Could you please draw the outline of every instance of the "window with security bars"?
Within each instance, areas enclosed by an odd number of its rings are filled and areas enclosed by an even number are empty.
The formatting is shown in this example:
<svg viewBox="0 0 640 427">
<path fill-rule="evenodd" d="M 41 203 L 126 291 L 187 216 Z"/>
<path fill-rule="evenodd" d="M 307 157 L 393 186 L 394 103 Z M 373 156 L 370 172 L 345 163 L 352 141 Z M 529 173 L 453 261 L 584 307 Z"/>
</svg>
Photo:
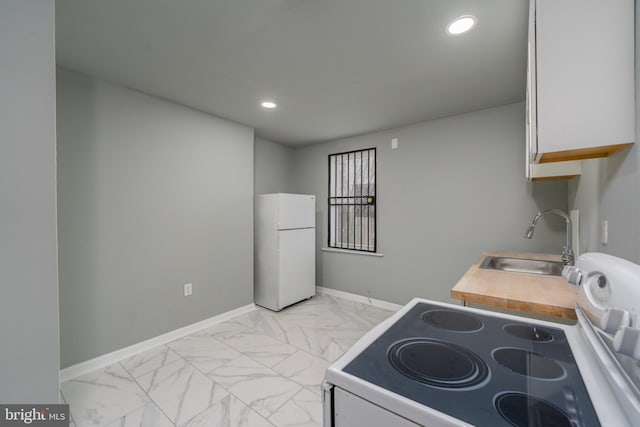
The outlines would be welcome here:
<svg viewBox="0 0 640 427">
<path fill-rule="evenodd" d="M 376 148 L 366 149 L 329 155 L 328 161 L 329 183 L 328 199 L 329 211 L 328 244 L 330 248 L 346 249 L 358 251 L 376 252 Z"/>
</svg>

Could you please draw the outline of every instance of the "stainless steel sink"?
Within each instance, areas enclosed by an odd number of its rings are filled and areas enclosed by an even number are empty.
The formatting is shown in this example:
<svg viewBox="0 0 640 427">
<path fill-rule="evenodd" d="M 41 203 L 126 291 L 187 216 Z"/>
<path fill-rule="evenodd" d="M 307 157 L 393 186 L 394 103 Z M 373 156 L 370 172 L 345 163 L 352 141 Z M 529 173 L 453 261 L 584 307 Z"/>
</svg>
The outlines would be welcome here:
<svg viewBox="0 0 640 427">
<path fill-rule="evenodd" d="M 480 268 L 510 272 L 524 273 L 546 275 L 561 276 L 565 264 L 560 261 L 549 261 L 501 257 L 487 256 L 480 265 Z"/>
</svg>

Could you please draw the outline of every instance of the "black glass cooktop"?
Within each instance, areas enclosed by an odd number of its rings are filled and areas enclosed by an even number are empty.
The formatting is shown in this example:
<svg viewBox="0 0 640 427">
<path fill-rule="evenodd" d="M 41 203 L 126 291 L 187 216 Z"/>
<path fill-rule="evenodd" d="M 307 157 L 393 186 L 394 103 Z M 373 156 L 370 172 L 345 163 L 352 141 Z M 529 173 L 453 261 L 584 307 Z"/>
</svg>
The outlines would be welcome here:
<svg viewBox="0 0 640 427">
<path fill-rule="evenodd" d="M 561 329 L 542 327 L 536 325 L 422 303 L 418 303 L 343 369 L 348 373 L 395 393 L 477 426 L 556 427 L 600 426 L 564 333 Z"/>
</svg>

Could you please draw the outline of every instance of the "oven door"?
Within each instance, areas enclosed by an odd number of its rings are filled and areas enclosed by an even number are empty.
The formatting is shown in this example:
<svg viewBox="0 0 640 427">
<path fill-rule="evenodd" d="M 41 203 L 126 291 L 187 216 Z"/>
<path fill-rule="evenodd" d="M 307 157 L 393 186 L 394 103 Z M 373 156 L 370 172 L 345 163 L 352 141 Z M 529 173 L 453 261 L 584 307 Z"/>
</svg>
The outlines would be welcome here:
<svg viewBox="0 0 640 427">
<path fill-rule="evenodd" d="M 323 387 L 323 427 L 367 427 L 374 426 L 397 427 L 420 427 L 419 425 L 340 388 L 324 382 Z"/>
</svg>

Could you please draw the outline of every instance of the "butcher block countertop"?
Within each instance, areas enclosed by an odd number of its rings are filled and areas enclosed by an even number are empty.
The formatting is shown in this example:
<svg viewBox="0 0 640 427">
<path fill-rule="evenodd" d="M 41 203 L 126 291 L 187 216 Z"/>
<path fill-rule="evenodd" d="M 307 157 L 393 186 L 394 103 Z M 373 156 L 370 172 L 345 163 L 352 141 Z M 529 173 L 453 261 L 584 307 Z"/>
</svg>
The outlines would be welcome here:
<svg viewBox="0 0 640 427">
<path fill-rule="evenodd" d="M 569 284 L 561 277 L 483 269 L 478 268 L 486 256 L 492 256 L 544 260 L 559 261 L 560 255 L 552 255 L 529 253 L 497 252 L 485 252 L 480 258 L 465 274 L 451 291 L 451 297 L 460 301 L 482 304 L 543 315 L 568 319 L 576 319 L 575 309 L 576 295 L 575 287 Z"/>
</svg>

